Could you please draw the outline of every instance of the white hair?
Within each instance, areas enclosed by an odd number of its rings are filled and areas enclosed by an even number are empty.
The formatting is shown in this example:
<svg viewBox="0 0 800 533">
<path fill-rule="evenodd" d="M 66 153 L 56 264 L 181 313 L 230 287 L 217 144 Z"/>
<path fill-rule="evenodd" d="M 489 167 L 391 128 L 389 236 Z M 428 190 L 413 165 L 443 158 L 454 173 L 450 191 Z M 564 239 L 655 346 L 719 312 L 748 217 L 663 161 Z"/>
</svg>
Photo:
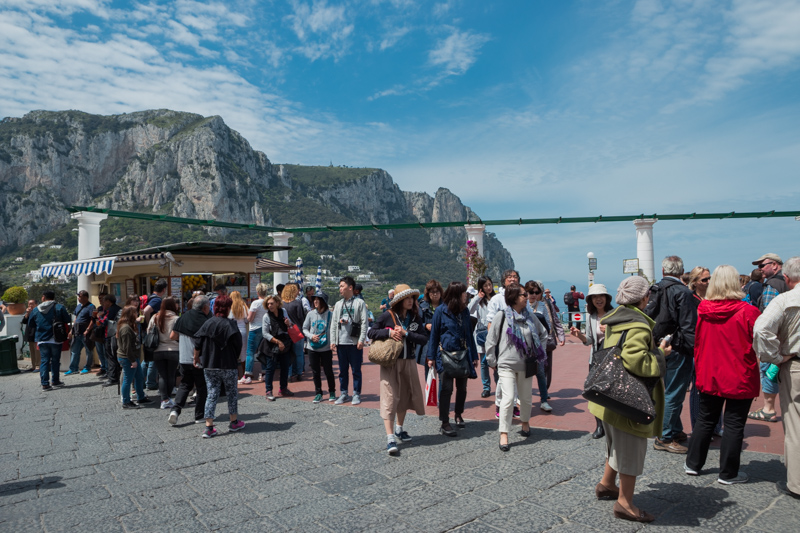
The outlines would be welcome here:
<svg viewBox="0 0 800 533">
<path fill-rule="evenodd" d="M 789 279 L 794 282 L 800 282 L 800 256 L 794 256 L 787 260 L 784 264 L 782 269 L 782 273 Z"/>
<path fill-rule="evenodd" d="M 684 265 L 682 259 L 678 256 L 667 256 L 662 261 L 662 268 L 664 275 L 675 276 L 681 276 L 684 272 Z"/>
</svg>

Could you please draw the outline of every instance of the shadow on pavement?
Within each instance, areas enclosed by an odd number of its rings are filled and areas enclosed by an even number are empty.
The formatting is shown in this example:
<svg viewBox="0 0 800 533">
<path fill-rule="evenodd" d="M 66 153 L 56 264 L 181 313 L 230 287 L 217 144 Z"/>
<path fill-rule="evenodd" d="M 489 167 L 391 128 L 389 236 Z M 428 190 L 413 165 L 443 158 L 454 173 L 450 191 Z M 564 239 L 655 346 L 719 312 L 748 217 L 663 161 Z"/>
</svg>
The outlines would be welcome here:
<svg viewBox="0 0 800 533">
<path fill-rule="evenodd" d="M 712 519 L 725 509 L 736 505 L 736 501 L 726 500 L 730 494 L 724 489 L 712 487 L 695 487 L 678 483 L 651 483 L 647 485 L 651 491 L 642 492 L 642 495 L 659 498 L 659 493 L 665 493 L 680 494 L 681 503 L 657 518 L 659 526 L 673 526 L 698 527 L 702 525 L 701 520 L 706 521 Z"/>
<path fill-rule="evenodd" d="M 10 493 L 17 494 L 41 488 L 51 489 L 54 488 L 62 488 L 67 486 L 59 481 L 63 478 L 60 476 L 46 476 L 39 480 L 33 480 L 20 482 L 16 481 L 8 482 L 0 485 L 0 497 L 5 493 Z"/>
</svg>

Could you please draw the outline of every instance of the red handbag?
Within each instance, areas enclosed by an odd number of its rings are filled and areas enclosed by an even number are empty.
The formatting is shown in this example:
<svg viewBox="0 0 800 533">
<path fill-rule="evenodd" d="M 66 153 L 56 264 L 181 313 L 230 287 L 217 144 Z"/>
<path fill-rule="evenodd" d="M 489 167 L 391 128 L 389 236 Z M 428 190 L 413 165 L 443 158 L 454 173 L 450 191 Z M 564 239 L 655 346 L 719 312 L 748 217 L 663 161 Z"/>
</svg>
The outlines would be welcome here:
<svg viewBox="0 0 800 533">
<path fill-rule="evenodd" d="M 298 343 L 304 339 L 304 335 L 300 329 L 296 324 L 292 324 L 287 330 L 289 335 L 291 339 L 294 343 Z"/>
</svg>

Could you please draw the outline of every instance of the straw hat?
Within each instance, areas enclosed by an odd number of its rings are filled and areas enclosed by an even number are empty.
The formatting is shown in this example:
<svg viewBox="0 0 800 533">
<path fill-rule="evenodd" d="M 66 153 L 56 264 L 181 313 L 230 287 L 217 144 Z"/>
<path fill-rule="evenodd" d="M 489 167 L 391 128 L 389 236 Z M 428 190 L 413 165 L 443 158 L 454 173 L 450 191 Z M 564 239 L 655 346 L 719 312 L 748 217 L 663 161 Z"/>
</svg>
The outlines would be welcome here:
<svg viewBox="0 0 800 533">
<path fill-rule="evenodd" d="M 419 295 L 420 291 L 416 289 L 413 289 L 409 286 L 405 284 L 399 284 L 394 288 L 395 294 L 393 299 L 389 302 L 389 307 L 394 307 L 395 304 L 408 297 L 415 297 Z"/>
</svg>

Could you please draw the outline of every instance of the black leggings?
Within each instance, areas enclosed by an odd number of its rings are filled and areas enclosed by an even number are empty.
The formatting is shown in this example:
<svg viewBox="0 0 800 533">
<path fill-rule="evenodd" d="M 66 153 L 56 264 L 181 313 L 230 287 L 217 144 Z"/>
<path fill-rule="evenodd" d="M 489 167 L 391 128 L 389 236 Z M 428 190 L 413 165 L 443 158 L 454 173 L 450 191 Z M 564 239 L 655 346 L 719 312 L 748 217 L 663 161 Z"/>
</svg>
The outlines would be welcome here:
<svg viewBox="0 0 800 533">
<path fill-rule="evenodd" d="M 158 386 L 161 400 L 165 401 L 169 399 L 175 386 L 178 371 L 179 351 L 156 351 L 153 355 L 153 361 L 158 373 Z"/>
<path fill-rule="evenodd" d="M 315 394 L 322 394 L 321 373 L 321 366 L 324 371 L 327 379 L 328 391 L 331 395 L 335 394 L 335 378 L 332 365 L 332 350 L 322 351 L 318 351 L 308 350 L 308 354 L 312 371 L 313 380 L 315 388 Z"/>
<path fill-rule="evenodd" d="M 455 380 L 456 393 L 454 414 L 457 416 L 462 416 L 464 410 L 467 393 L 467 377 L 461 378 L 454 378 L 446 377 L 441 372 L 438 376 L 440 385 L 439 398 L 439 417 L 441 422 L 445 423 L 449 422 L 450 401 L 453 390 L 453 383 Z"/>
</svg>

